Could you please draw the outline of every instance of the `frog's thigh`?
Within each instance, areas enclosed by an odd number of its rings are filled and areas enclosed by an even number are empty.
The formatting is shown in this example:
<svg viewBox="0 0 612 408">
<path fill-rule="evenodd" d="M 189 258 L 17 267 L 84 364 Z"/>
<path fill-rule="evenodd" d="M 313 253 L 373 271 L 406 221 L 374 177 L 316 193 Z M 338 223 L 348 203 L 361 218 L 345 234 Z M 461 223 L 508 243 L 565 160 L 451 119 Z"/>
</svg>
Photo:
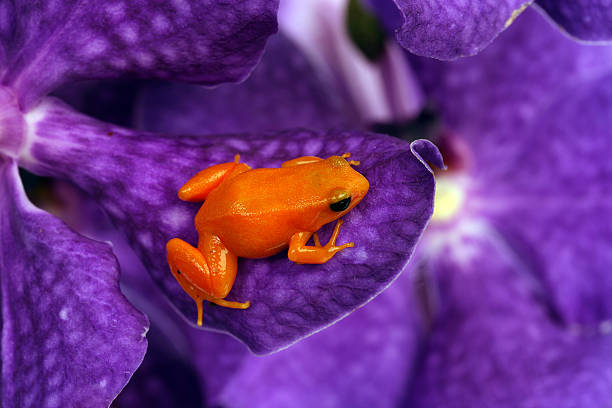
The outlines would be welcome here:
<svg viewBox="0 0 612 408">
<path fill-rule="evenodd" d="M 222 299 L 230 290 L 236 274 L 236 257 L 230 254 L 224 246 L 215 245 L 216 241 L 212 240 L 202 246 L 206 252 L 202 252 L 201 248 L 195 248 L 184 241 L 174 238 L 167 243 L 167 258 L 172 273 L 181 286 L 196 303 L 197 307 L 197 324 L 201 327 L 203 319 L 203 300 L 207 300 L 225 307 L 244 309 L 249 307 L 250 303 L 229 302 Z M 226 263 L 221 265 L 230 267 L 224 269 L 218 267 L 224 258 Z M 208 266 L 209 262 L 213 263 L 213 269 Z M 219 256 L 218 253 L 224 252 L 228 254 Z M 211 260 L 207 259 L 207 255 Z"/>
<path fill-rule="evenodd" d="M 192 202 L 199 202 L 204 201 L 209 193 L 220 184 L 224 177 L 232 171 L 238 163 L 232 162 L 230 163 L 225 163 L 212 166 L 199 172 L 186 182 L 179 190 L 178 195 L 181 200 Z"/>
<path fill-rule="evenodd" d="M 235 280 L 237 269 L 237 256 L 228 250 L 221 240 L 217 235 L 206 232 L 201 232 L 199 238 L 198 249 L 205 258 L 210 271 L 210 293 L 212 297 L 219 299 L 225 298 L 231 289 Z"/>
<path fill-rule="evenodd" d="M 300 165 L 313 163 L 316 162 L 321 161 L 324 159 L 314 156 L 303 156 L 285 162 L 280 166 L 284 168 L 287 167 L 292 167 Z"/>
<path fill-rule="evenodd" d="M 184 289 L 191 297 L 196 298 L 208 297 L 211 284 L 211 278 L 206 259 L 200 251 L 181 239 L 175 238 L 169 241 L 166 246 L 167 252 L 167 258 L 171 271 L 174 276 Z"/>
</svg>

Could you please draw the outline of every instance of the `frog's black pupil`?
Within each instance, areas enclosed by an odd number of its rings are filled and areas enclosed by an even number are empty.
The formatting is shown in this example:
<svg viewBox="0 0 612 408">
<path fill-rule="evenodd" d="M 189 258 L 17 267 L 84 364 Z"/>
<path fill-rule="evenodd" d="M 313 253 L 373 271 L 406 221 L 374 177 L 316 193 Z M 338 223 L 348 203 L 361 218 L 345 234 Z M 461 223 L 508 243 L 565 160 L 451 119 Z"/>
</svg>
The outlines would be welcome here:
<svg viewBox="0 0 612 408">
<path fill-rule="evenodd" d="M 332 211 L 339 212 L 346 210 L 349 206 L 351 201 L 351 197 L 348 197 L 344 199 L 335 203 L 330 204 L 330 208 Z"/>
</svg>

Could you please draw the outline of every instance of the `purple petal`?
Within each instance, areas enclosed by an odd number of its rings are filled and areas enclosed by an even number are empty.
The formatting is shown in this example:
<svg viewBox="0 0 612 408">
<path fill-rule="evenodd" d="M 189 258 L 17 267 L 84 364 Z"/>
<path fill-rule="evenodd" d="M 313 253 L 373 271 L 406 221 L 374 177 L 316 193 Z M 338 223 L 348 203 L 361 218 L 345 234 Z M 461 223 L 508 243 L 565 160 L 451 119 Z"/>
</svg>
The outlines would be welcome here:
<svg viewBox="0 0 612 408">
<path fill-rule="evenodd" d="M 29 131 L 28 149 L 21 152 L 21 164 L 35 173 L 69 179 L 93 196 L 128 235 L 148 270 L 178 308 L 193 322 L 196 308 L 170 274 L 165 259 L 165 242 L 177 236 L 194 243 L 196 237 L 192 222 L 199 205 L 182 202 L 176 198 L 177 189 L 196 172 L 213 164 L 231 161 L 236 153 L 241 153 L 243 160 L 253 167 L 278 167 L 282 161 L 304 155 L 328 156 L 348 151 L 363 163 L 358 169 L 370 182 L 370 191 L 364 201 L 346 216 L 340 239 L 355 242 L 356 248 L 338 254 L 329 262 L 319 266 L 293 264 L 284 253 L 262 260 L 240 260 L 236 283 L 230 295 L 230 299 L 249 299 L 252 306 L 244 311 L 205 306 L 205 326 L 232 333 L 258 354 L 275 351 L 327 326 L 368 301 L 385 288 L 403 269 L 432 211 L 433 191 L 433 175 L 411 152 L 410 144 L 390 137 L 362 132 L 338 132 L 320 133 L 304 130 L 294 130 L 277 133 L 175 139 L 134 132 L 92 120 L 74 112 L 61 103 L 49 99 L 25 116 Z"/>
<path fill-rule="evenodd" d="M 87 198 L 82 196 L 74 201 L 90 216 L 77 223 L 81 232 L 92 233 L 98 240 L 110 240 L 121 264 L 123 289 L 132 302 L 149 316 L 152 326 L 148 335 L 149 345 L 144 362 L 117 399 L 118 406 L 141 407 L 196 407 L 205 406 L 294 407 L 326 406 L 335 407 L 395 407 L 411 378 L 417 347 L 423 333 L 414 299 L 413 275 L 406 271 L 385 291 L 365 307 L 333 326 L 280 353 L 264 357 L 253 356 L 243 345 L 230 336 L 199 330 L 189 326 L 169 308 L 166 300 L 135 256 L 122 235 L 110 228 L 105 218 Z M 62 196 L 74 196 L 75 192 L 66 183 L 59 185 Z M 84 212 L 68 207 L 62 216 Z"/>
<path fill-rule="evenodd" d="M 113 252 L 116 256 L 121 268 L 121 290 L 132 304 L 149 317 L 151 326 L 147 334 L 148 345 L 146 355 L 142 363 L 130 381 L 117 397 L 112 406 L 136 408 L 140 407 L 155 408 L 177 407 L 186 408 L 198 408 L 203 406 L 203 395 L 200 391 L 198 376 L 186 354 L 190 351 L 178 348 L 187 341 L 182 333 L 188 326 L 171 308 L 128 243 L 123 233 L 114 228 L 106 215 L 93 199 L 70 183 L 55 179 L 51 185 L 50 203 L 42 202 L 44 207 L 48 204 L 53 213 L 81 234 L 95 240 L 112 243 Z M 243 344 L 233 340 L 243 352 L 249 353 Z"/>
<path fill-rule="evenodd" d="M 145 294 L 147 301 L 143 308 L 152 319 L 152 328 L 149 338 L 150 345 L 144 364 L 117 400 L 131 406 L 138 406 L 135 401 L 147 401 L 150 394 L 160 394 L 163 389 L 172 387 L 181 389 L 180 395 L 171 389 L 150 404 L 156 405 L 157 401 L 173 398 L 176 403 L 181 397 L 181 406 L 187 406 L 187 401 L 196 401 L 204 396 L 210 406 L 287 407 L 395 407 L 405 392 L 405 385 L 410 382 L 417 349 L 422 333 L 413 296 L 413 277 L 405 271 L 390 287 L 365 307 L 358 310 L 345 319 L 284 351 L 266 357 L 254 356 L 240 343 L 230 336 L 200 330 L 190 327 L 168 308 L 158 289 L 142 283 L 149 277 L 141 276 L 138 285 Z M 189 377 L 190 365 L 199 373 L 200 390 L 193 389 L 193 379 Z M 176 368 L 184 381 L 176 385 L 176 375 L 163 369 L 170 365 Z M 158 341 L 164 335 L 168 337 L 164 342 Z"/>
<path fill-rule="evenodd" d="M 134 116 L 135 107 L 144 83 L 148 83 L 149 81 L 121 79 L 117 80 L 93 80 L 67 84 L 54 91 L 51 95 L 61 99 L 80 112 L 97 119 L 127 127 L 133 127 L 135 121 Z"/>
<path fill-rule="evenodd" d="M 612 148 L 610 137 L 612 102 L 612 47 L 580 46 L 555 30 L 538 12 L 529 11 L 491 47 L 477 57 L 454 64 L 437 64 L 421 60 L 419 70 L 428 93 L 439 107 L 446 126 L 467 144 L 471 153 L 472 165 L 466 175 L 470 180 L 464 212 L 483 216 L 496 225 L 513 251 L 520 254 L 532 273 L 548 291 L 556 310 L 565 321 L 595 324 L 612 317 L 612 276 L 609 272 L 612 267 L 609 245 L 612 240 L 612 229 L 607 221 L 612 218 L 612 206 L 609 199 L 612 188 L 612 168 L 609 164 Z"/>
<path fill-rule="evenodd" d="M 355 123 L 356 114 L 345 111 L 348 104 L 332 93 L 315 71 L 305 57 L 288 39 L 280 35 L 272 38 L 269 42 L 262 60 L 253 73 L 244 83 L 221 85 L 213 89 L 190 85 L 165 83 L 153 84 L 145 88 L 139 98 L 141 102 L 137 115 L 140 127 L 149 131 L 185 134 L 203 134 L 275 130 L 297 127 L 306 127 L 311 129 L 348 128 L 358 126 L 360 122 Z"/>
<path fill-rule="evenodd" d="M 389 0 L 369 0 L 370 3 L 389 27 L 395 29 L 397 40 L 403 47 L 415 54 L 445 60 L 449 60 L 476 54 L 492 42 L 495 37 L 512 23 L 515 18 L 527 7 L 531 4 L 533 0 L 504 0 L 490 1 L 472 0 L 468 1 L 452 0 L 393 0 L 403 15 L 403 23 L 401 27 L 397 27 L 397 15 L 390 10 Z"/>
<path fill-rule="evenodd" d="M 170 407 L 193 408 L 199 408 L 204 406 L 204 396 L 200 390 L 199 377 L 188 359 L 173 350 L 173 344 L 164 339 L 164 332 L 153 324 L 147 337 L 150 343 L 143 363 L 127 385 L 119 395 L 116 400 L 117 407 L 141 408 L 166 408 Z M 198 352 L 208 354 L 214 351 L 209 349 L 203 349 Z"/>
<path fill-rule="evenodd" d="M 148 327 L 147 319 L 132 307 L 119 291 L 117 263 L 108 245 L 93 241 L 77 235 L 54 217 L 34 207 L 26 197 L 18 177 L 16 165 L 7 159 L 1 159 L 0 168 L 2 179 L 2 279 L 2 402 L 4 406 L 44 407 L 77 406 L 107 407 L 119 392 L 142 361 L 147 343 L 144 335 Z"/>
<path fill-rule="evenodd" d="M 2 2 L 0 5 L 0 76 L 3 75 L 7 65 L 6 64 L 8 51 L 7 47 L 8 41 L 11 37 L 14 29 L 15 22 L 13 17 L 14 13 L 14 6 L 13 2 Z"/>
<path fill-rule="evenodd" d="M 11 17 L 17 22 L 11 37 L 2 36 L 7 53 L 6 64 L 8 68 L 2 83 L 16 89 L 23 107 L 28 107 L 37 99 L 63 83 L 80 79 L 111 78 L 126 76 L 171 79 L 208 84 L 240 80 L 247 75 L 259 59 L 266 39 L 276 31 L 277 0 L 242 0 L 219 2 L 176 0 L 172 1 L 140 0 L 114 2 L 90 0 L 67 0 L 63 2 L 19 0 Z"/>
<path fill-rule="evenodd" d="M 397 407 L 405 392 L 405 386 L 411 381 L 412 369 L 415 362 L 419 333 L 414 303 L 412 298 L 411 277 L 405 274 L 387 290 L 368 305 L 325 331 L 318 333 L 289 349 L 267 357 L 247 355 L 221 394 L 213 401 L 224 406 L 277 407 L 382 407 Z M 197 364 L 204 378 L 209 379 L 215 375 L 203 364 Z"/>
<path fill-rule="evenodd" d="M 436 146 L 426 140 L 422 139 L 421 140 L 417 140 L 411 144 L 411 150 L 417 159 L 422 162 L 423 165 L 431 171 L 433 172 L 433 170 L 428 163 L 430 163 L 435 167 L 442 170 L 446 169 L 442 155 Z"/>
<path fill-rule="evenodd" d="M 426 357 L 417 369 L 418 377 L 412 388 L 412 401 L 406 406 L 417 407 L 527 407 L 590 408 L 605 406 L 612 398 L 612 339 L 609 321 L 592 333 L 560 326 L 551 321 L 549 311 L 536 292 L 520 258 L 514 255 L 489 231 L 482 234 L 463 233 L 461 248 L 444 247 L 429 265 L 439 283 L 440 315 L 434 324 L 435 330 L 428 343 Z M 456 259 L 447 255 L 461 249 L 463 256 Z M 466 257 L 468 246 L 471 254 Z"/>
<path fill-rule="evenodd" d="M 606 0 L 537 0 L 536 3 L 558 24 L 568 33 L 572 36 L 582 40 L 595 41 L 608 41 L 612 40 L 612 4 Z"/>
</svg>

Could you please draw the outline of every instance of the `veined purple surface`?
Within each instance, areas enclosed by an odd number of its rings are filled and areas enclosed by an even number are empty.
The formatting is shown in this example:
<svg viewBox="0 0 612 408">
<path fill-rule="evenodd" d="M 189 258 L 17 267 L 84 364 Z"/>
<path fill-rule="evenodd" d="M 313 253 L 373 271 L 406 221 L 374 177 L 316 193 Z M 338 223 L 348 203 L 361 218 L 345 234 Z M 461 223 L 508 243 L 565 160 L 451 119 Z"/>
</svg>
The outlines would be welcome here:
<svg viewBox="0 0 612 408">
<path fill-rule="evenodd" d="M 108 406 L 117 394 L 125 385 L 144 357 L 147 344 L 145 337 L 148 326 L 148 320 L 130 304 L 119 291 L 117 262 L 109 245 L 93 241 L 76 234 L 56 218 L 34 207 L 27 199 L 18 176 L 16 164 L 9 159 L 0 158 L 0 181 L 3 193 L 0 202 L 1 248 L 0 252 L 2 313 L 2 405 L 28 407 L 93 406 Z"/>
<path fill-rule="evenodd" d="M 122 76 L 170 79 L 199 83 L 212 84 L 243 79 L 252 69 L 260 57 L 266 38 L 277 30 L 276 13 L 278 4 L 275 0 L 226 1 L 222 4 L 203 0 L 191 1 L 140 0 L 122 1 L 68 0 L 59 2 L 20 0 L 0 6 L 0 15 L 13 16 L 0 32 L 2 44 L 0 55 L 5 71 L 1 83 L 15 89 L 22 107 L 28 108 L 39 98 L 63 83 L 82 79 L 111 78 Z"/>
<path fill-rule="evenodd" d="M 20 155 L 21 164 L 35 173 L 69 179 L 98 200 L 117 225 L 125 231 L 153 277 L 177 307 L 193 322 L 196 308 L 170 274 L 165 260 L 165 242 L 176 236 L 195 243 L 194 216 L 200 205 L 182 202 L 176 196 L 177 189 L 196 172 L 211 165 L 232 160 L 235 154 L 242 153 L 242 160 L 253 167 L 276 167 L 286 160 L 304 155 L 328 156 L 348 151 L 362 162 L 359 170 L 370 182 L 370 191 L 366 199 L 346 216 L 339 239 L 356 242 L 354 250 L 341 252 L 329 262 L 320 266 L 294 264 L 286 258 L 286 253 L 262 260 L 240 260 L 237 280 L 228 299 L 250 299 L 251 307 L 245 311 L 206 306 L 204 312 L 206 327 L 228 332 L 241 339 L 256 353 L 273 352 L 325 327 L 368 301 L 387 286 L 403 269 L 432 212 L 433 198 L 433 175 L 423 160 L 442 166 L 440 154 L 427 141 L 420 141 L 410 144 L 390 137 L 363 132 L 318 132 L 299 130 L 262 134 L 171 138 L 119 128 L 83 117 L 57 101 L 49 99 L 26 116 L 30 135 L 29 148 Z"/>
</svg>

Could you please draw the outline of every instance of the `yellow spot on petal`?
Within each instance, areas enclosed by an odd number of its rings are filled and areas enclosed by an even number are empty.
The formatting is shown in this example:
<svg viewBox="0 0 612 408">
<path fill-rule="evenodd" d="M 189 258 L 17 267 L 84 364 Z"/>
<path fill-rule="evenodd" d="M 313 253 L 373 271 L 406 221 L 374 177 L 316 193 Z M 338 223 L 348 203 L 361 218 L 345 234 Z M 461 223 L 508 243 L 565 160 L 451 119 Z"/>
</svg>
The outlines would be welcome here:
<svg viewBox="0 0 612 408">
<path fill-rule="evenodd" d="M 455 217 L 461 208 L 465 198 L 465 193 L 462 184 L 454 178 L 450 177 L 440 177 L 436 182 L 436 188 L 434 202 L 434 210 L 432 218 L 432 221 L 443 222 L 449 221 Z"/>
<path fill-rule="evenodd" d="M 526 2 L 528 3 L 525 3 L 519 8 L 513 11 L 510 17 L 505 23 L 505 28 L 508 28 L 521 13 L 529 6 L 531 2 Z"/>
</svg>

